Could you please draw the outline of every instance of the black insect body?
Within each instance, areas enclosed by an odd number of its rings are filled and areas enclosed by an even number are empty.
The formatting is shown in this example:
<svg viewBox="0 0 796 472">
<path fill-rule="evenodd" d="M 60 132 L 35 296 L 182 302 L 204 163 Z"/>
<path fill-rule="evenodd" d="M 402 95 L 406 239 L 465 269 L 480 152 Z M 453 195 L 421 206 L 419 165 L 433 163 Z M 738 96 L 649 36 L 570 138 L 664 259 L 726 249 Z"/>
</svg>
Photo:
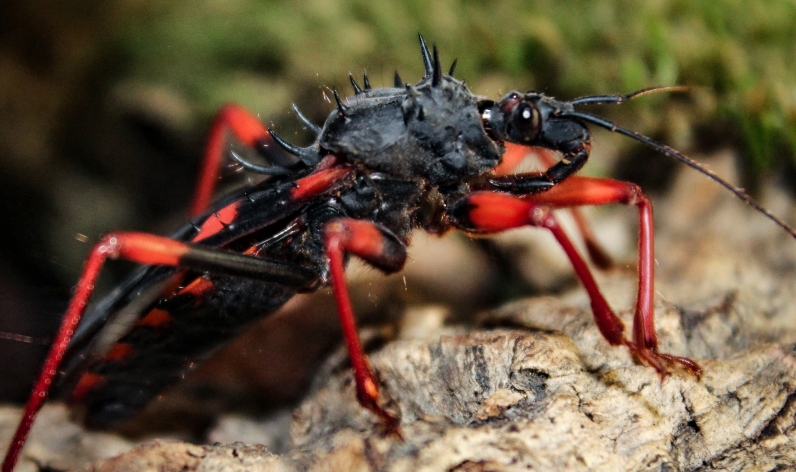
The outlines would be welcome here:
<svg viewBox="0 0 796 472">
<path fill-rule="evenodd" d="M 449 76 L 445 76 L 437 83 L 427 78 L 416 86 L 403 89 L 367 90 L 355 96 L 338 112 L 329 117 L 320 136 L 319 143 L 321 149 L 363 164 L 371 171 L 377 171 L 417 183 L 420 188 L 430 185 L 441 188 L 459 187 L 469 179 L 487 172 L 499 164 L 504 148 L 485 133 L 477 99 L 462 83 Z"/>
<path fill-rule="evenodd" d="M 653 266 L 651 204 L 635 184 L 572 175 L 588 160 L 591 136 L 584 123 L 592 123 L 635 138 L 706 173 L 704 169 L 681 154 L 595 116 L 575 110 L 575 106 L 599 103 L 618 103 L 648 91 L 627 95 L 586 97 L 562 103 L 538 93 L 511 92 L 496 102 L 478 98 L 460 81 L 443 72 L 435 47 L 432 56 L 421 37 L 425 76 L 414 86 L 403 84 L 396 74 L 396 88 L 372 89 L 366 75 L 363 89 L 351 78 L 356 94 L 344 101 L 334 92 L 338 105 L 321 128 L 298 116 L 318 137 L 314 144 L 303 149 L 285 142 L 236 105 L 224 107 L 213 126 L 193 208 L 194 220 L 169 238 L 139 233 L 109 233 L 94 247 L 4 463 L 3 472 L 12 471 L 34 417 L 48 392 L 83 406 L 86 422 L 103 427 L 124 422 L 196 363 L 254 321 L 274 312 L 297 292 L 313 290 L 327 282 L 333 288 L 355 376 L 358 400 L 394 432 L 400 426 L 398 417 L 380 406 L 377 385 L 360 346 L 344 276 L 345 259 L 352 254 L 388 274 L 402 269 L 411 232 L 420 228 L 439 234 L 453 228 L 480 235 L 525 226 L 548 228 L 561 244 L 590 297 L 597 325 L 610 345 L 626 345 L 637 359 L 663 374 L 678 366 L 699 377 L 702 369 L 690 359 L 659 353 L 653 319 Z M 632 204 L 639 208 L 639 288 L 632 337 L 626 338 L 623 325 L 602 297 L 588 267 L 554 217 L 551 209 L 613 203 Z M 209 205 L 227 133 L 254 149 L 268 153 L 267 147 L 275 143 L 297 158 L 290 164 L 259 166 L 232 155 L 246 170 L 272 176 L 259 184 Z M 123 258 L 146 266 L 89 311 L 77 329 L 100 269 L 106 258 Z M 561 153 L 561 158 L 544 172 L 502 175 L 492 171 L 508 153 L 522 153 L 522 146 L 537 146 Z M 745 195 L 717 177 L 708 174 L 749 202 Z M 596 245 L 585 234 L 593 259 Z"/>
</svg>

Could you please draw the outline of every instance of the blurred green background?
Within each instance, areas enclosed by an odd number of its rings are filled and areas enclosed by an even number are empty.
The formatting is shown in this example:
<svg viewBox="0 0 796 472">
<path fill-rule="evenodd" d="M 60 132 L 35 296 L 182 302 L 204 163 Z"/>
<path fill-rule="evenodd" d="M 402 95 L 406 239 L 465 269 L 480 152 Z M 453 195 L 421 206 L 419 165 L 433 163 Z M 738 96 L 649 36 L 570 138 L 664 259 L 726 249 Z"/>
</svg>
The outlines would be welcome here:
<svg viewBox="0 0 796 472">
<path fill-rule="evenodd" d="M 91 241 L 106 230 L 118 228 L 167 232 L 181 217 L 189 198 L 208 124 L 218 106 L 231 101 L 243 104 L 294 142 L 305 144 L 312 138 L 302 131 L 289 108 L 292 102 L 319 124 L 333 107 L 324 93 L 331 86 L 350 92 L 347 75 L 367 69 L 373 86 L 390 86 L 396 68 L 409 83 L 418 80 L 422 71 L 416 36 L 418 32 L 438 45 L 445 65 L 458 56 L 457 77 L 464 78 L 475 93 L 495 98 L 509 90 L 539 90 L 562 99 L 585 95 L 624 92 L 655 85 L 690 85 L 691 93 L 644 98 L 624 106 L 594 111 L 691 154 L 726 148 L 737 149 L 746 187 L 753 190 L 766 173 L 792 181 L 796 146 L 796 3 L 792 1 L 691 0 L 673 1 L 511 1 L 487 2 L 456 0 L 390 2 L 317 0 L 303 1 L 203 0 L 158 2 L 142 0 L 31 0 L 0 5 L 0 198 L 4 229 L 0 234 L 0 331 L 45 336 L 55 325 Z M 673 164 L 624 139 L 597 130 L 594 149 L 610 149 L 611 158 L 594 158 L 586 172 L 634 179 L 653 192 L 663 192 Z M 13 370 L 0 371 L 3 378 L 20 377 L 39 362 L 27 347 L 5 342 L 0 357 L 13 360 Z M 23 382 L 0 394 L 15 398 L 28 389 Z"/>
</svg>

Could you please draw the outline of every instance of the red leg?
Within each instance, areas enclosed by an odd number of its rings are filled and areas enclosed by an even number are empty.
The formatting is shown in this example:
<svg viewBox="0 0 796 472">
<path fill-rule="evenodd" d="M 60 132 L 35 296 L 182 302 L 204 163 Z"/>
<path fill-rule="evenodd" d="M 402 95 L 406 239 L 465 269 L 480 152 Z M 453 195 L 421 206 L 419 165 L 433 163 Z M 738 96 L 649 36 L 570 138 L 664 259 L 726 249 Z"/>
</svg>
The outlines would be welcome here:
<svg viewBox="0 0 796 472">
<path fill-rule="evenodd" d="M 659 353 L 656 332 L 654 324 L 654 245 L 652 207 L 650 200 L 636 184 L 612 180 L 576 176 L 570 178 L 548 192 L 527 197 L 531 201 L 559 207 L 564 207 L 618 203 L 637 206 L 639 210 L 639 248 L 638 293 L 633 328 L 633 342 L 627 345 L 637 358 L 654 367 L 660 372 L 665 373 L 662 363 L 679 364 L 697 377 L 701 376 L 702 371 L 698 364 L 686 358 Z"/>
<path fill-rule="evenodd" d="M 590 259 L 597 267 L 603 270 L 610 269 L 614 264 L 611 258 L 598 242 L 594 234 L 588 221 L 582 211 L 576 207 L 572 207 L 568 209 L 574 220 L 583 240 Z M 550 167 L 557 161 L 553 156 L 554 151 L 542 148 L 535 154 L 546 167 Z"/>
<path fill-rule="evenodd" d="M 338 219 L 330 222 L 324 227 L 326 252 L 329 261 L 330 277 L 338 308 L 338 313 L 353 369 L 359 403 L 379 417 L 389 432 L 395 433 L 399 431 L 400 420 L 393 414 L 380 407 L 378 387 L 366 356 L 362 350 L 345 278 L 344 258 L 346 253 L 353 253 L 386 273 L 396 272 L 402 268 L 406 258 L 405 245 L 387 230 L 371 222 L 348 219 Z"/>
<path fill-rule="evenodd" d="M 502 176 L 507 175 L 516 169 L 529 154 L 535 153 L 535 149 L 517 144 L 506 142 L 505 144 L 506 150 L 501 159 L 501 163 L 492 170 L 492 173 L 497 176 Z"/>
<path fill-rule="evenodd" d="M 85 265 L 75 293 L 69 305 L 59 330 L 54 339 L 43 368 L 28 401 L 22 418 L 13 437 L 3 463 L 2 472 L 12 472 L 29 432 L 35 417 L 46 398 L 51 383 L 76 326 L 83 314 L 87 301 L 93 290 L 94 283 L 101 267 L 109 252 L 113 252 L 113 245 L 104 240 L 95 246 Z"/>
<path fill-rule="evenodd" d="M 534 203 L 522 198 L 502 193 L 484 191 L 474 193 L 452 204 L 449 208 L 448 216 L 454 226 L 465 231 L 480 233 L 493 233 L 526 226 L 535 226 L 548 229 L 563 248 L 581 282 L 588 293 L 597 326 L 607 341 L 612 345 L 620 345 L 628 343 L 623 334 L 624 324 L 613 312 L 601 293 L 588 267 L 552 214 L 550 207 Z"/>
<path fill-rule="evenodd" d="M 55 337 L 17 429 L 4 459 L 2 472 L 12 472 L 36 415 L 44 402 L 75 329 L 83 314 L 94 289 L 95 282 L 106 259 L 122 259 L 141 264 L 150 265 L 178 266 L 273 281 L 298 287 L 309 286 L 317 276 L 314 272 L 292 265 L 207 247 L 198 246 L 144 233 L 120 233 L 108 233 L 92 249 L 85 264 L 74 294 L 69 304 L 58 332 Z"/>
<path fill-rule="evenodd" d="M 210 130 L 190 211 L 190 216 L 194 217 L 204 212 L 210 204 L 215 188 L 219 170 L 225 152 L 227 133 L 231 132 L 233 136 L 247 146 L 255 148 L 271 140 L 270 134 L 260 121 L 245 109 L 235 104 L 227 104 L 218 112 Z"/>
<path fill-rule="evenodd" d="M 697 377 L 701 376 L 701 368 L 690 359 L 659 353 L 654 323 L 653 300 L 654 267 L 652 209 L 649 199 L 634 184 L 610 180 L 579 177 L 571 177 L 547 192 L 524 197 L 518 197 L 492 192 L 476 192 L 453 204 L 450 210 L 450 217 L 454 225 L 467 231 L 494 232 L 526 225 L 543 226 L 551 230 L 570 258 L 577 274 L 589 293 L 598 326 L 610 344 L 625 343 L 638 360 L 653 367 L 663 375 L 667 373 L 665 364 L 678 364 Z M 586 266 L 563 234 L 555 221 L 546 216 L 548 207 L 556 208 L 589 205 L 600 205 L 610 203 L 636 204 L 639 208 L 639 263 L 638 294 L 634 318 L 633 341 L 625 340 L 621 333 L 621 325 L 600 294 Z"/>
<path fill-rule="evenodd" d="M 587 219 L 583 213 L 578 207 L 569 209 L 572 216 L 584 242 L 589 258 L 595 266 L 602 270 L 607 270 L 612 268 L 615 264 L 611 257 L 599 243 L 596 238 Z"/>
<path fill-rule="evenodd" d="M 524 146 L 512 143 L 505 143 L 506 151 L 501 162 L 492 172 L 497 176 L 509 175 L 527 156 L 532 155 L 537 158 L 547 169 L 557 163 L 556 152 L 545 148 Z M 598 242 L 586 218 L 579 208 L 568 208 L 585 244 L 590 260 L 599 268 L 605 270 L 612 268 L 614 264 L 611 258 Z"/>
<path fill-rule="evenodd" d="M 46 398 L 51 384 L 76 327 L 84 312 L 89 299 L 93 291 L 96 279 L 105 260 L 109 257 L 114 257 L 118 255 L 120 248 L 118 241 L 113 235 L 109 235 L 94 246 L 85 264 L 75 292 L 70 302 L 58 332 L 55 337 L 39 377 L 28 401 L 21 421 L 16 431 L 5 457 L 2 468 L 2 472 L 12 472 L 31 427 L 34 419 Z M 162 263 L 164 258 L 174 262 L 180 256 L 172 251 L 159 254 Z"/>
</svg>

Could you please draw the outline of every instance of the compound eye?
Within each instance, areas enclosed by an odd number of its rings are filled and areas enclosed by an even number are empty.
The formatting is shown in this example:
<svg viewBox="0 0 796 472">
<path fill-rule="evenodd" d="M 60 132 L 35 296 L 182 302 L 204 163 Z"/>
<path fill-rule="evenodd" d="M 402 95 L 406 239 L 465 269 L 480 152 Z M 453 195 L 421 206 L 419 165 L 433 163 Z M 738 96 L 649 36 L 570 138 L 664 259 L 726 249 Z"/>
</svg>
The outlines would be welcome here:
<svg viewBox="0 0 796 472">
<path fill-rule="evenodd" d="M 538 109 L 528 103 L 519 105 L 514 115 L 513 123 L 514 132 L 518 135 L 514 137 L 520 142 L 528 143 L 534 141 L 538 135 L 540 130 L 540 115 Z"/>
</svg>

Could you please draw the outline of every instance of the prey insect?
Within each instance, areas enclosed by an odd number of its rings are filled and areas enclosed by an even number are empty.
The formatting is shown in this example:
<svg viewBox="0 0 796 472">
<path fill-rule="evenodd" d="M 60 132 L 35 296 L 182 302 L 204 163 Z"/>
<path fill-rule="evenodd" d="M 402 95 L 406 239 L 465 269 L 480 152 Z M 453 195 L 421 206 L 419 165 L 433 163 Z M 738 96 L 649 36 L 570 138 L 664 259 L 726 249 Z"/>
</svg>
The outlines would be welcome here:
<svg viewBox="0 0 796 472">
<path fill-rule="evenodd" d="M 653 234 L 651 202 L 634 183 L 575 175 L 587 161 L 592 145 L 587 123 L 633 138 L 706 174 L 796 236 L 796 232 L 742 192 L 680 153 L 578 108 L 585 105 L 614 104 L 664 88 L 648 89 L 625 95 L 588 96 L 565 102 L 534 92 L 512 92 L 495 101 L 475 96 L 454 74 L 455 63 L 444 73 L 435 46 L 432 53 L 420 36 L 425 76 L 415 85 L 405 84 L 396 74 L 393 88 L 372 88 L 366 75 L 362 87 L 351 77 L 354 95 L 343 100 L 334 90 L 337 107 L 319 128 L 296 111 L 303 124 L 317 136 L 308 148 L 291 145 L 238 106 L 224 107 L 213 124 L 192 210 L 192 220 L 169 238 L 140 233 L 111 232 L 92 248 L 74 294 L 3 463 L 3 472 L 13 470 L 35 416 L 48 394 L 82 406 L 86 424 L 107 427 L 124 422 L 200 360 L 255 320 L 274 312 L 297 293 L 332 285 L 347 346 L 360 404 L 377 416 L 388 431 L 399 431 L 400 417 L 381 406 L 378 385 L 361 347 L 344 276 L 347 258 L 353 255 L 387 274 L 402 269 L 411 233 L 418 228 L 438 235 L 454 228 L 472 234 L 489 234 L 527 226 L 545 228 L 560 243 L 588 294 L 596 324 L 609 344 L 628 348 L 636 360 L 663 375 L 680 368 L 699 378 L 703 370 L 693 360 L 659 351 L 653 313 Z M 558 222 L 552 210 L 604 204 L 636 205 L 639 219 L 638 293 L 631 334 L 603 298 L 588 266 Z M 270 177 L 214 203 L 210 202 L 228 135 L 267 157 L 271 146 L 279 146 L 293 156 L 291 162 L 262 165 L 231 155 L 246 171 Z M 107 259 L 124 259 L 144 265 L 123 284 L 84 314 L 100 269 Z M 507 163 L 528 147 L 539 147 L 561 155 L 542 172 L 507 174 Z M 584 236 L 592 260 L 605 259 L 584 226 Z"/>
</svg>

